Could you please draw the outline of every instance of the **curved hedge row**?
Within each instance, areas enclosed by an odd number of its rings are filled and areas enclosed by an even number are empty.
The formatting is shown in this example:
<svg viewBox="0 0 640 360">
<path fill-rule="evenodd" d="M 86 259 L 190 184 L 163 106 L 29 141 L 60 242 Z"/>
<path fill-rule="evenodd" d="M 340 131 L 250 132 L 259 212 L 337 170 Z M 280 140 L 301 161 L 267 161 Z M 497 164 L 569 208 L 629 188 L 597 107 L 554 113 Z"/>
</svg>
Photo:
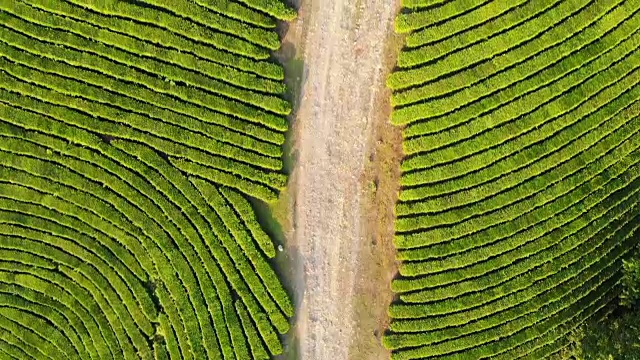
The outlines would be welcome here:
<svg viewBox="0 0 640 360">
<path fill-rule="evenodd" d="M 388 79 L 394 107 L 391 122 L 403 128 L 405 158 L 402 163 L 401 190 L 396 208 L 395 243 L 402 265 L 391 285 L 399 300 L 389 307 L 390 330 L 382 339 L 394 359 L 541 359 L 556 353 L 567 344 L 565 335 L 616 297 L 621 260 L 637 241 L 640 186 L 640 5 L 637 1 L 576 0 L 552 1 L 403 1 L 405 9 L 396 20 L 396 31 L 409 33 L 396 70 Z"/>
<path fill-rule="evenodd" d="M 274 29 L 278 19 L 292 19 L 296 13 L 277 0 L 262 3 L 200 0 L 149 0 L 132 2 L 80 0 L 63 1 L 23 0 L 0 3 L 0 271 L 0 357 L 51 359 L 267 359 L 284 351 L 279 335 L 287 332 L 294 308 L 269 259 L 277 256 L 272 241 L 259 224 L 248 197 L 270 202 L 286 184 L 286 175 L 281 172 L 284 137 L 291 105 L 280 97 L 285 91 L 282 68 L 268 57 L 281 43 Z"/>
</svg>

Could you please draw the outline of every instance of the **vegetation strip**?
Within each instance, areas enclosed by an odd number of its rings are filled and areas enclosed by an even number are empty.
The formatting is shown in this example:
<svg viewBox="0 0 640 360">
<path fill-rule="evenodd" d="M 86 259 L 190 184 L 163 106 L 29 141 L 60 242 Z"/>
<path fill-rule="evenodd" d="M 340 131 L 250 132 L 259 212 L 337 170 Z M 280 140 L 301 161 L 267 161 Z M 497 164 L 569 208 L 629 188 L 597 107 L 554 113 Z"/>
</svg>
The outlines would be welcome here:
<svg viewBox="0 0 640 360">
<path fill-rule="evenodd" d="M 0 250 L 0 356 L 44 358 L 113 359 L 266 359 L 284 352 L 279 334 L 288 332 L 294 307 L 269 260 L 277 255 L 272 241 L 259 223 L 249 196 L 264 201 L 275 200 L 288 179 L 281 171 L 284 137 L 291 105 L 281 97 L 285 92 L 282 67 L 268 57 L 281 43 L 275 30 L 277 19 L 292 19 L 296 12 L 277 1 L 259 4 L 217 0 L 178 1 L 150 0 L 132 2 L 80 0 L 21 0 L 0 2 Z"/>
<path fill-rule="evenodd" d="M 391 321 L 383 342 L 395 359 L 542 359 L 558 353 L 567 345 L 566 335 L 617 297 L 621 261 L 633 248 L 640 210 L 638 206 L 640 153 L 640 90 L 639 55 L 640 5 L 633 1 L 609 1 L 509 2 L 405 0 L 395 25 L 398 32 L 407 32 L 407 47 L 399 54 L 398 67 L 386 84 L 393 90 L 391 122 L 404 128 L 401 189 L 396 207 L 395 243 L 401 263 L 398 277 L 391 282 L 398 299 L 388 307 Z"/>
</svg>

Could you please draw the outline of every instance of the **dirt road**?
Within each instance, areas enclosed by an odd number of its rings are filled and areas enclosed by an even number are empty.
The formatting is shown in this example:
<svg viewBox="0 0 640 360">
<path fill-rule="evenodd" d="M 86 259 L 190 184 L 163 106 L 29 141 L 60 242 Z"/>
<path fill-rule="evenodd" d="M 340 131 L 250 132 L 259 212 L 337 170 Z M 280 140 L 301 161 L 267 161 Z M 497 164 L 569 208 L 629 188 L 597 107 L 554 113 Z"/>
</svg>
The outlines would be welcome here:
<svg viewBox="0 0 640 360">
<path fill-rule="evenodd" d="M 367 160 L 367 147 L 377 114 L 376 101 L 378 93 L 384 86 L 383 56 L 387 39 L 392 27 L 396 4 L 391 0 L 314 0 L 302 2 L 299 18 L 290 30 L 301 34 L 297 48 L 303 49 L 304 71 L 295 128 L 295 145 L 297 160 L 292 176 L 293 214 L 293 232 L 290 245 L 299 252 L 300 286 L 296 286 L 302 300 L 297 315 L 296 333 L 299 344 L 299 360 L 348 360 L 356 328 L 354 317 L 354 294 L 362 247 L 371 244 L 365 237 L 363 206 L 363 193 L 361 177 Z"/>
</svg>

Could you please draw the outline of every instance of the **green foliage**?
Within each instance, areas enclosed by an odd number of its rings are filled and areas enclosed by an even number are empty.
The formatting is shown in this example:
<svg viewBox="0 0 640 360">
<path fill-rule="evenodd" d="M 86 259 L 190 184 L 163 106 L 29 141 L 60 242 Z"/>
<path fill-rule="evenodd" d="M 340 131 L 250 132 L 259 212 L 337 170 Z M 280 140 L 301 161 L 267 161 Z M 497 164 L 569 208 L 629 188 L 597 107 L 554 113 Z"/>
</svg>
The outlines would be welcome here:
<svg viewBox="0 0 640 360">
<path fill-rule="evenodd" d="M 395 28 L 397 33 L 404 33 L 428 27 L 434 23 L 445 22 L 449 19 L 465 13 L 476 5 L 471 1 L 463 1 L 461 2 L 451 2 L 435 9 L 431 11 L 427 9 L 427 10 L 403 13 L 399 14 L 396 19 Z M 412 5 L 409 4 L 409 1 L 404 1 L 403 6 L 408 7 L 417 7 L 417 2 Z"/>
<path fill-rule="evenodd" d="M 162 50 L 173 49 L 195 56 L 195 58 L 221 64 L 252 73 L 271 79 L 280 80 L 284 79 L 284 72 L 281 66 L 267 61 L 256 61 L 221 50 L 215 47 L 206 45 L 162 28 L 157 27 L 130 19 L 124 19 L 87 11 L 83 8 L 66 2 L 59 2 L 53 3 L 47 0 L 29 0 L 29 6 L 45 10 L 50 13 L 57 14 L 107 29 L 114 33 L 126 34 L 147 44 L 153 46 L 162 45 Z"/>
<path fill-rule="evenodd" d="M 474 116 L 516 98 L 516 94 L 524 92 L 532 92 L 554 81 L 581 80 L 590 69 L 602 68 L 603 64 L 610 64 L 637 47 L 637 37 L 633 36 L 638 27 L 637 22 L 623 22 L 633 16 L 621 8 L 617 8 L 597 21 L 598 26 L 588 27 L 577 36 L 571 37 L 557 46 L 547 49 L 533 58 L 526 65 L 521 63 L 480 80 L 482 87 L 467 87 L 479 81 L 471 71 L 464 71 L 452 76 L 453 83 L 437 82 L 398 93 L 393 96 L 394 105 L 399 106 L 413 105 L 395 110 L 393 114 L 394 121 L 403 122 L 420 119 L 433 119 L 435 123 L 429 124 L 430 128 L 421 130 L 432 132 L 442 128 L 453 127 L 459 123 L 463 115 Z M 464 108 L 462 112 L 452 114 L 453 110 L 458 109 L 469 103 L 474 103 Z M 462 90 L 443 98 L 437 96 L 456 90 Z M 451 115 L 449 123 L 444 121 L 443 115 Z M 500 96 L 483 98 L 498 91 Z M 561 79 L 569 73 L 568 79 Z M 505 88 L 513 83 L 513 87 Z M 410 127 L 413 132 L 418 130 Z M 617 46 L 624 42 L 624 46 Z M 423 101 L 423 104 L 414 104 Z M 409 135 L 409 131 L 404 132 Z"/>
<path fill-rule="evenodd" d="M 270 201 L 286 183 L 281 156 L 290 104 L 280 96 L 285 92 L 282 67 L 267 58 L 281 45 L 275 29 L 276 19 L 263 9 L 267 5 L 282 18 L 296 13 L 275 0 L 258 8 L 227 0 L 167 1 L 35 1 L 1 2 L 0 51 L 0 357 L 58 359 L 264 359 L 283 352 L 278 334 L 287 332 L 294 307 L 267 258 L 275 255 L 273 243 L 260 226 L 246 196 Z"/>
<path fill-rule="evenodd" d="M 430 66 L 396 72 L 389 77 L 387 84 L 392 90 L 398 90 L 425 83 L 443 76 L 447 73 L 467 68 L 477 64 L 482 60 L 497 56 L 492 59 L 493 68 L 497 70 L 521 61 L 526 58 L 561 40 L 554 36 L 553 30 L 560 29 L 565 26 L 575 27 L 588 21 L 592 21 L 594 15 L 604 14 L 618 3 L 614 2 L 596 2 L 591 4 L 586 0 L 564 2 L 547 13 L 534 18 L 526 22 L 521 26 L 491 38 L 487 41 L 466 48 L 458 52 L 452 52 L 450 56 Z M 580 14 L 572 17 L 566 22 L 561 22 L 575 13 Z M 515 47 L 517 51 L 506 51 Z M 586 7 L 587 11 L 579 12 Z M 552 32 L 544 32 L 552 28 Z M 557 28 L 555 24 L 561 24 Z M 534 41 L 526 42 L 534 38 Z"/>
<path fill-rule="evenodd" d="M 96 71 L 103 76 L 116 80 L 121 86 L 127 82 L 133 83 L 156 92 L 170 95 L 190 104 L 190 106 L 202 106 L 210 110 L 237 117 L 252 122 L 261 124 L 279 131 L 283 131 L 287 129 L 286 121 L 281 117 L 250 106 L 186 86 L 177 86 L 173 83 L 145 73 L 135 71 L 128 66 L 122 65 L 91 54 L 48 44 L 43 42 L 36 42 L 16 32 L 0 29 L 0 34 L 5 42 L 9 43 L 14 51 L 18 49 L 33 54 L 41 55 L 46 53 L 45 59 L 57 60 L 50 70 L 57 73 L 61 72 L 57 68 L 63 67 L 61 62 L 68 63 L 74 66 L 66 66 L 67 70 L 76 72 L 76 68 L 83 68 Z"/>
<path fill-rule="evenodd" d="M 615 312 L 609 315 L 604 321 L 585 326 L 582 331 L 586 332 L 586 336 L 581 340 L 581 344 L 576 353 L 576 358 L 587 360 L 612 359 L 619 360 L 635 360 L 640 359 L 640 326 L 638 325 L 640 320 L 640 312 L 636 311 L 625 311 Z"/>
<path fill-rule="evenodd" d="M 640 257 L 637 255 L 628 260 L 623 260 L 622 292 L 621 295 L 621 305 L 629 307 L 640 307 Z"/>
<path fill-rule="evenodd" d="M 110 48 L 97 46 L 96 41 L 100 42 L 142 57 L 138 63 L 147 66 L 164 61 L 178 67 L 156 65 L 167 71 L 179 71 L 184 68 L 221 80 L 225 81 L 237 86 L 260 91 L 279 94 L 284 92 L 285 88 L 282 83 L 260 77 L 250 73 L 239 71 L 231 67 L 200 59 L 191 54 L 171 49 L 162 49 L 128 35 L 123 34 L 48 12 L 36 10 L 27 5 L 15 4 L 11 6 L 0 4 L 6 13 L 3 17 L 8 21 L 16 22 L 18 17 L 29 21 L 31 25 L 22 25 L 32 31 L 38 28 L 35 24 L 46 26 L 48 30 L 61 35 L 59 29 L 70 33 L 61 36 L 72 40 L 79 44 L 85 43 L 97 52 L 104 51 L 114 54 L 124 55 Z M 91 43 L 82 42 L 70 34 L 76 34 L 92 41 Z M 45 32 L 43 35 L 55 42 L 62 38 L 51 37 L 52 33 Z M 126 58 L 135 59 L 135 57 L 127 56 Z M 15 17 L 8 17 L 10 13 Z"/>
<path fill-rule="evenodd" d="M 264 48 L 272 50 L 277 50 L 280 46 L 280 42 L 278 36 L 275 32 L 257 27 L 237 21 L 210 11 L 203 11 L 202 7 L 192 2 L 177 2 L 169 0 L 144 0 L 149 4 L 163 8 L 190 22 L 238 37 L 245 39 Z M 180 25 L 175 23 L 176 18 L 167 17 L 167 25 Z M 136 8 L 136 18 L 143 20 L 145 17 L 139 14 L 140 10 Z M 158 20 L 157 13 L 153 12 L 154 20 Z M 164 18 L 164 14 L 159 17 Z"/>
<path fill-rule="evenodd" d="M 138 4 L 113 0 L 73 0 L 69 2 L 90 11 L 110 16 L 115 16 L 133 20 L 137 22 L 146 22 L 171 31 L 184 37 L 208 44 L 216 48 L 255 59 L 261 60 L 269 57 L 269 50 L 273 50 L 278 37 L 272 32 L 271 42 L 266 42 L 271 48 L 266 48 L 261 45 L 242 40 L 236 37 L 248 36 L 259 42 L 252 34 L 243 35 L 245 28 L 232 26 L 236 23 L 229 20 L 228 22 L 219 17 L 225 24 L 214 24 L 215 28 L 208 28 L 178 16 L 171 14 L 170 9 L 159 11 Z M 264 35 L 263 29 L 251 29 Z M 188 2 L 183 2 L 186 7 Z M 228 25 L 232 29 L 227 29 Z"/>
<path fill-rule="evenodd" d="M 584 149 L 596 138 L 601 138 L 606 135 L 598 131 L 600 126 L 615 127 L 627 118 L 640 91 L 636 83 L 632 83 L 633 87 L 629 89 L 629 82 L 625 79 L 599 94 L 597 98 L 579 105 L 575 110 L 539 127 L 539 133 L 547 135 L 547 141 L 541 143 L 536 140 L 537 132 L 529 133 L 507 142 L 502 146 L 478 152 L 457 162 L 433 166 L 433 168 L 405 173 L 401 179 L 402 184 L 408 186 L 420 185 L 402 192 L 400 196 L 402 200 L 415 200 L 450 193 L 456 193 L 466 188 L 477 189 L 488 181 L 498 178 L 506 172 L 515 172 L 508 178 L 521 178 L 527 175 L 522 170 L 535 161 L 539 163 L 536 168 L 554 165 L 550 157 L 555 157 L 556 162 L 569 159 L 565 155 L 570 154 L 578 145 Z M 556 151 L 561 145 L 567 148 L 561 152 Z M 575 142 L 570 146 L 566 146 L 571 140 Z M 585 142 L 584 147 L 577 139 Z"/>
<path fill-rule="evenodd" d="M 540 359 L 562 355 L 570 342 L 569 333 L 602 313 L 619 296 L 635 302 L 639 295 L 640 265 L 621 261 L 633 251 L 639 219 L 640 167 L 640 88 L 639 83 L 640 3 L 623 1 L 408 1 L 396 20 L 396 31 L 409 33 L 395 72 L 388 78 L 394 109 L 390 120 L 403 128 L 403 149 L 407 156 L 402 163 L 394 239 L 400 265 L 398 277 L 391 284 L 397 300 L 389 306 L 390 326 L 382 341 L 393 359 Z M 615 345 L 616 349 L 629 348 L 638 342 L 625 334 L 625 344 Z M 603 352 L 590 358 L 605 359 Z"/>
<path fill-rule="evenodd" d="M 221 193 L 240 216 L 256 242 L 268 258 L 273 258 L 276 254 L 274 245 L 272 241 L 259 224 L 250 203 L 243 197 L 239 193 L 228 188 L 220 188 Z"/>
<path fill-rule="evenodd" d="M 574 330 L 568 338 L 568 346 L 554 357 L 558 359 L 571 358 L 581 360 L 593 360 L 608 359 L 635 360 L 640 359 L 640 309 L 637 303 L 631 303 L 625 293 L 633 292 L 630 287 L 637 287 L 637 281 L 631 280 L 635 275 L 635 267 L 627 265 L 638 262 L 637 253 L 625 260 L 623 271 L 623 280 L 621 288 L 620 303 L 610 305 L 603 314 L 590 320 Z"/>
<path fill-rule="evenodd" d="M 537 14 L 541 10 L 536 10 L 543 6 L 542 10 L 553 3 L 543 2 L 528 2 L 508 0 L 498 0 L 490 3 L 480 9 L 480 11 L 471 11 L 454 18 L 447 21 L 436 23 L 418 30 L 414 31 L 407 35 L 406 40 L 406 45 L 411 48 L 436 42 L 440 40 L 449 41 L 458 41 L 457 37 L 452 36 L 463 31 L 467 28 L 474 25 L 481 25 L 487 22 L 491 22 L 494 27 L 504 29 L 505 26 L 520 22 L 529 18 Z M 407 56 L 408 50 L 400 54 L 400 56 Z M 403 62 L 399 59 L 399 65 Z M 488 31 L 486 29 L 479 31 Z"/>
<path fill-rule="evenodd" d="M 272 18 L 259 12 L 243 6 L 230 0 L 195 0 L 196 3 L 223 15 L 240 20 L 246 23 L 264 27 L 267 28 L 274 28 L 276 25 L 276 21 Z"/>
<path fill-rule="evenodd" d="M 290 21 L 294 19 L 298 15 L 295 11 L 287 6 L 280 0 L 240 0 L 238 1 L 250 7 L 255 9 L 266 13 L 276 18 L 281 20 Z"/>
</svg>

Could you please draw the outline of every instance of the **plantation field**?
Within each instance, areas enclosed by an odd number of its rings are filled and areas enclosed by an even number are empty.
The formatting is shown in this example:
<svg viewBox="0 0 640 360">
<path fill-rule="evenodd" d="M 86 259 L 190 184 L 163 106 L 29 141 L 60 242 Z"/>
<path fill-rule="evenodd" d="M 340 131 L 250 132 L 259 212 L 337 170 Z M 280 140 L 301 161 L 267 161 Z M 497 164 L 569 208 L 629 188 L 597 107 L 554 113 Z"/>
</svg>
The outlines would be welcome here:
<svg viewBox="0 0 640 360">
<path fill-rule="evenodd" d="M 0 359 L 268 359 L 284 351 L 278 334 L 287 333 L 294 306 L 269 261 L 276 253 L 273 242 L 259 224 L 249 199 L 272 202 L 287 182 L 282 170 L 282 147 L 291 106 L 284 98 L 283 68 L 271 60 L 271 52 L 281 46 L 275 22 L 294 19 L 296 13 L 279 0 L 0 0 Z"/>
<path fill-rule="evenodd" d="M 396 32 L 406 33 L 406 45 L 387 84 L 392 90 L 392 123 L 403 127 L 402 189 L 396 206 L 395 243 L 401 263 L 400 274 L 391 284 L 399 299 L 388 309 L 392 321 L 382 343 L 392 351 L 392 359 L 542 359 L 558 352 L 569 343 L 565 335 L 588 318 L 598 316 L 602 308 L 618 295 L 621 260 L 637 241 L 640 182 L 640 1 L 632 0 L 448 0 L 403 0 L 403 10 L 396 20 Z"/>
</svg>

